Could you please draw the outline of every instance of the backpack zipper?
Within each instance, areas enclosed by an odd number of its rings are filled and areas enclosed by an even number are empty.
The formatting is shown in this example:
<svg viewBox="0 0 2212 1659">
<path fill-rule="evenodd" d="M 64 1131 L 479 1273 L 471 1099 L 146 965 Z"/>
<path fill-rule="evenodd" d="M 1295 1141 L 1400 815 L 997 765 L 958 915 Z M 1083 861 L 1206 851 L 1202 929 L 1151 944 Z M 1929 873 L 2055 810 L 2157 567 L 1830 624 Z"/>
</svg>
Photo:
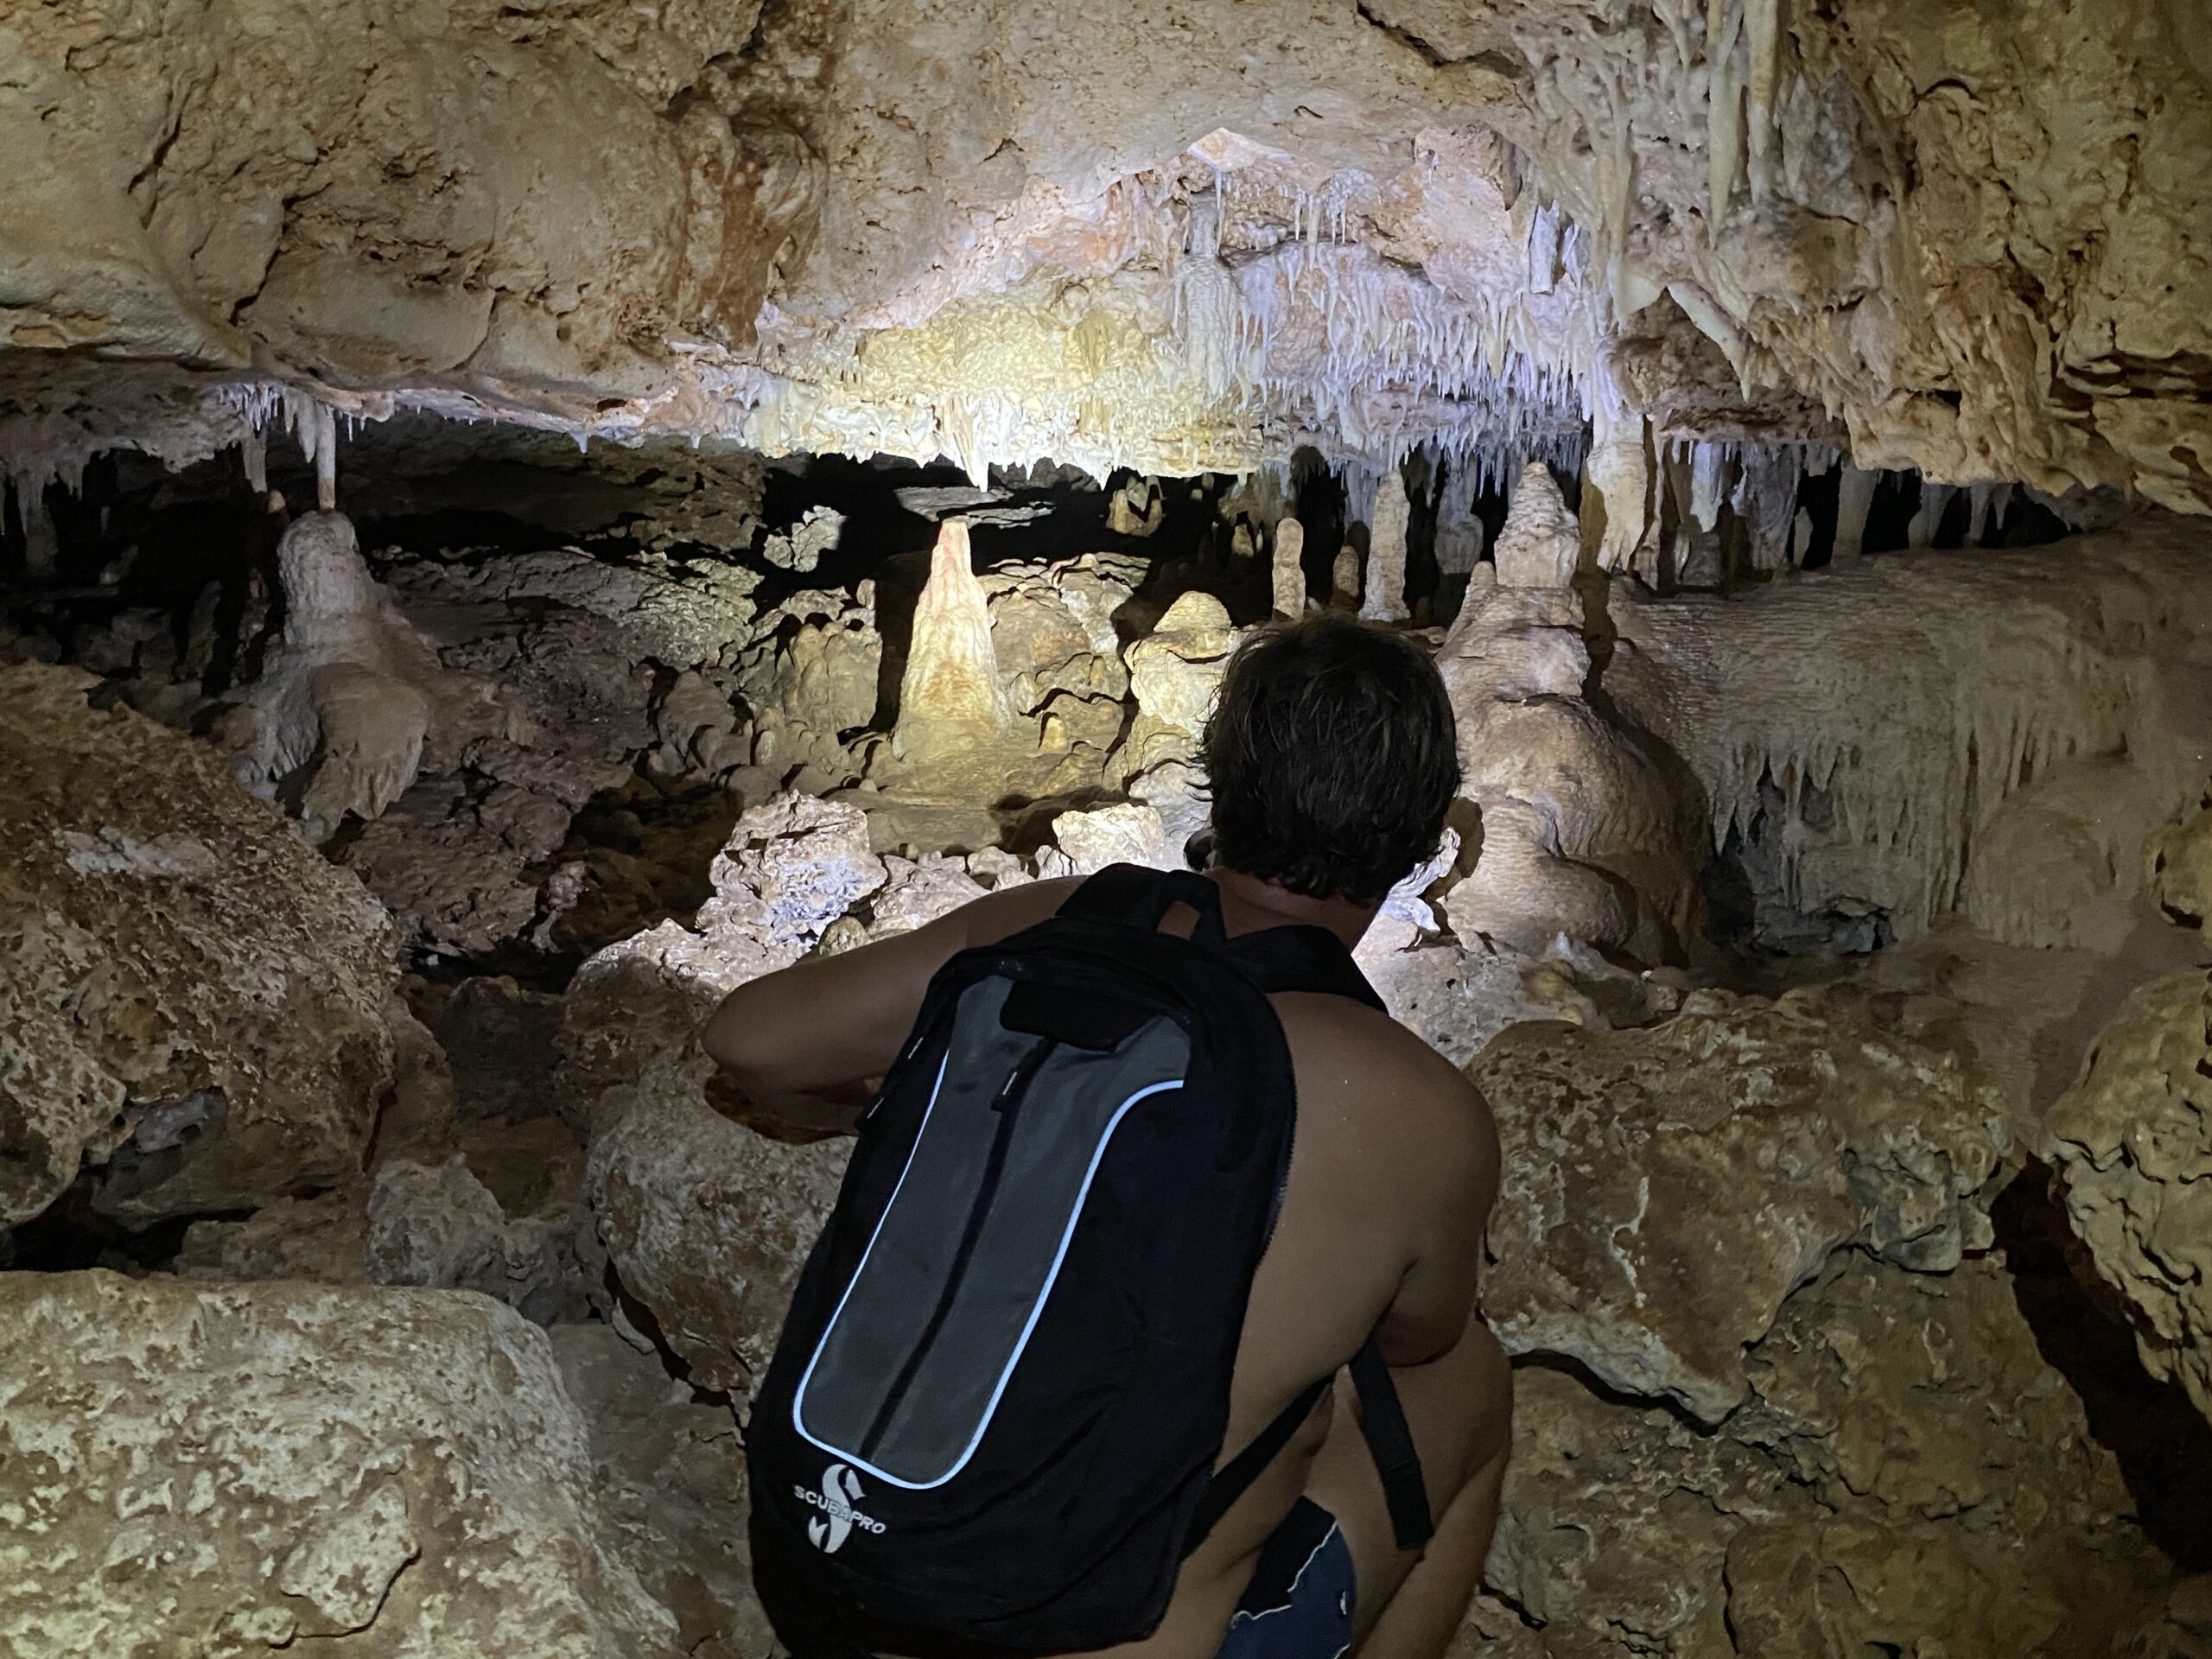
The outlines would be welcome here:
<svg viewBox="0 0 2212 1659">
<path fill-rule="evenodd" d="M 991 1104 L 999 1119 L 981 1179 L 945 1281 L 928 1321 L 882 1401 L 861 1441 L 861 1456 L 873 1459 L 949 1317 L 1001 1185 L 1014 1132 L 1028 1087 L 1057 1044 L 1045 1037 L 1014 1066 Z"/>
</svg>

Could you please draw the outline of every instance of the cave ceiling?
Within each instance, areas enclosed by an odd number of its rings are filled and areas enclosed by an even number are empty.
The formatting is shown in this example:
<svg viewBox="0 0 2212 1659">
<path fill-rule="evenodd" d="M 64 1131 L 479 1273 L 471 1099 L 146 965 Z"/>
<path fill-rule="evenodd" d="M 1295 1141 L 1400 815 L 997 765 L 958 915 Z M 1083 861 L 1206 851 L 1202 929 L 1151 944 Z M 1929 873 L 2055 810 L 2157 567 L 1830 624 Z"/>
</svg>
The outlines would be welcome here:
<svg viewBox="0 0 2212 1659">
<path fill-rule="evenodd" d="M 2212 510 L 2212 28 L 2197 0 L 1957 5 L 1916 0 L 1216 0 L 1089 7 L 1061 0 L 792 0 L 784 4 L 485 0 L 59 0 L 0 20 L 0 456 L 19 484 L 67 478 L 106 448 L 195 460 L 284 415 L 304 432 L 410 405 L 618 438 L 650 430 L 722 438 L 764 450 L 948 454 L 974 472 L 1046 455 L 1096 470 L 1243 471 L 1303 443 L 1371 465 L 1422 445 L 1497 458 L 1559 454 L 1647 422 L 1652 438 L 1790 442 L 1944 480 L 2120 488 L 2185 511 Z"/>
</svg>

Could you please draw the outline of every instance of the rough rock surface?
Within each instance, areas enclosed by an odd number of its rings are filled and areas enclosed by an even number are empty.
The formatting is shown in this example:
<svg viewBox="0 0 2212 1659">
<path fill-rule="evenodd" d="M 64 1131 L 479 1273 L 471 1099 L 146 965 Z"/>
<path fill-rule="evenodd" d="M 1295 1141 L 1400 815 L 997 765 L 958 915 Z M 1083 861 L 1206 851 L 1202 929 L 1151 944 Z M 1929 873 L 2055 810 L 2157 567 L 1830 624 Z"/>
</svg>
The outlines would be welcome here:
<svg viewBox="0 0 2212 1659">
<path fill-rule="evenodd" d="M 1884 1649 L 2009 1656 L 2110 1650 L 2114 1625 L 2160 1595 L 2168 1568 L 2129 1521 L 2130 1503 L 2112 1456 L 2091 1440 L 2079 1399 L 2041 1358 L 1998 1261 L 1976 1258 L 1944 1274 L 1908 1273 L 1848 1255 L 1791 1299 L 1748 1361 L 1755 1393 L 1718 1431 L 1697 1428 L 1673 1412 L 1603 1397 L 1571 1374 L 1536 1364 L 1516 1370 L 1516 1446 L 1485 1579 L 1496 1599 L 1478 1604 L 1472 1625 L 1517 1652 L 1576 1659 L 1657 1652 L 1688 1659 L 1816 1656 Z"/>
<path fill-rule="evenodd" d="M 2153 900 L 2173 919 L 2202 926 L 2212 921 L 2212 790 L 2209 790 L 2194 811 L 2153 831 L 2144 845 L 2145 881 Z"/>
<path fill-rule="evenodd" d="M 20 1220 L 42 1211 L 86 1163 L 106 1165 L 99 1202 L 134 1222 L 199 1210 L 246 1207 L 293 1189 L 331 1184 L 358 1170 L 395 1063 L 385 1004 L 395 978 L 390 919 L 356 881 L 305 849 L 270 810 L 240 791 L 213 750 L 126 712 L 92 709 L 83 675 L 29 666 L 0 672 L 0 931 L 10 936 L 10 966 L 0 985 L 0 1219 Z"/>
<path fill-rule="evenodd" d="M 2212 734 L 2212 588 L 2204 583 L 2202 539 L 2187 521 L 2148 519 L 2038 549 L 1870 557 L 1768 586 L 1740 604 L 1701 594 L 1654 598 L 1629 583 L 1614 583 L 1608 610 L 1617 633 L 1602 684 L 1618 710 L 1658 738 L 1703 791 L 1710 848 L 1742 865 L 1763 941 L 1786 950 L 1866 931 L 1870 918 L 1899 941 L 1919 936 L 1956 909 L 2004 942 L 2115 949 L 2137 920 L 2145 838 L 2200 798 Z M 1961 637 L 1977 641 L 1971 673 L 1961 673 L 1954 646 Z"/>
<path fill-rule="evenodd" d="M 1855 1246 L 1921 1270 L 1942 1271 L 1989 1243 L 1992 1227 L 1977 1196 L 2010 1146 L 2001 1103 L 1948 1052 L 1931 1048 L 1802 991 L 1770 1003 L 1700 989 L 1669 1020 L 1644 1029 L 1616 1032 L 1531 1024 L 1503 1030 L 1468 1070 L 1495 1111 L 1506 1154 L 1501 1198 L 1491 1221 L 1484 1309 L 1509 1351 L 1568 1356 L 1620 1391 L 1673 1401 L 1702 1423 L 1718 1422 L 1748 1396 L 1743 1350 L 1767 1333 L 1785 1299 L 1838 1251 Z"/>
<path fill-rule="evenodd" d="M 2153 1376 L 2180 1380 L 2200 1410 L 2212 1419 L 2212 975 L 2193 969 L 2152 982 L 2133 993 L 2097 1038 L 2079 1082 L 2050 1108 L 2042 1129 L 2042 1155 L 2054 1164 L 2069 1219 L 2100 1274 L 2122 1294 L 2134 1317 L 2139 1351 Z"/>
<path fill-rule="evenodd" d="M 255 731 L 239 765 L 240 780 L 265 798 L 292 802 L 303 835 L 314 844 L 327 842 L 349 813 L 368 821 L 378 817 L 416 781 L 444 676 L 429 644 L 398 614 L 393 598 L 375 582 L 359 553 L 353 524 L 334 512 L 306 514 L 285 530 L 277 554 L 285 606 L 283 626 L 270 647 L 264 675 L 245 696 Z"/>
<path fill-rule="evenodd" d="M 585 1436 L 543 1335 L 509 1310 L 475 1296 L 273 1284 L 232 1288 L 82 1273 L 0 1275 L 0 1480 L 11 1523 L 0 1541 L 0 1645 L 26 1659 L 168 1649 L 241 1652 L 309 1640 L 342 1654 L 458 1653 L 604 1659 L 677 1654 L 676 1621 L 606 1548 Z"/>
<path fill-rule="evenodd" d="M 1580 0 L 1199 8 L 1188 29 L 1155 29 L 1074 5 L 977 4 L 951 16 L 887 0 L 640 13 L 601 0 L 543 10 L 346 4 L 312 21 L 255 0 L 136 23 L 41 7 L 15 30 L 5 130 L 26 162 L 10 177 L 7 338 L 38 386 L 27 423 L 80 453 L 122 427 L 172 453 L 206 454 L 243 424 L 163 363 L 311 378 L 349 409 L 389 409 L 394 391 L 472 413 L 482 399 L 587 429 L 730 431 L 763 448 L 954 454 L 974 477 L 1042 454 L 1183 474 L 1246 464 L 1290 429 L 1379 463 L 1431 437 L 1470 448 L 1494 431 L 1552 440 L 1592 409 L 1678 428 L 1725 426 L 1851 443 L 1859 464 L 1914 467 L 1943 480 L 2112 484 L 2199 510 L 2210 499 L 2203 402 L 2209 275 L 2200 187 L 2212 154 L 2202 17 L 2183 0 L 1950 17 L 1910 0 L 1800 15 L 1758 0 L 1624 8 Z M 79 395 L 92 353 L 114 360 L 103 410 Z"/>
<path fill-rule="evenodd" d="M 753 1589 L 746 1523 L 749 1504 L 737 1421 L 728 1408 L 697 1401 L 692 1388 L 669 1376 L 657 1354 L 639 1352 L 606 1323 L 555 1325 L 548 1332 L 566 1390 L 587 1423 L 602 1539 L 677 1620 L 677 1645 L 690 1659 L 759 1659 L 776 1644 Z"/>
<path fill-rule="evenodd" d="M 625 1291 L 651 1311 L 661 1336 L 702 1386 L 744 1396 L 768 1361 L 805 1256 L 833 1203 L 850 1144 L 842 1139 L 798 1146 L 779 1141 L 719 1115 L 703 1099 L 707 1065 L 659 1070 L 633 1089 L 612 1091 L 604 1128 L 593 1143 L 589 1188 L 601 1238 Z"/>
</svg>

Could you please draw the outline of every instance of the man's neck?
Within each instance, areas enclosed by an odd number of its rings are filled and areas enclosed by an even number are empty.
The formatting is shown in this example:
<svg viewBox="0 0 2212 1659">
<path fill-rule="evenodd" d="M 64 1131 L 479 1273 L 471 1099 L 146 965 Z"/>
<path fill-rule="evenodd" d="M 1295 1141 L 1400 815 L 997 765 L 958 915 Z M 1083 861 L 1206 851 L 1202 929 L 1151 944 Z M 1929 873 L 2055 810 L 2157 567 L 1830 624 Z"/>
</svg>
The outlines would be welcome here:
<svg viewBox="0 0 2212 1659">
<path fill-rule="evenodd" d="M 1319 926 L 1334 934 L 1349 950 L 1356 946 L 1381 906 L 1376 904 L 1361 905 L 1340 897 L 1318 898 L 1295 893 L 1275 883 L 1218 866 L 1207 873 L 1222 890 L 1224 926 L 1230 936 L 1287 925 Z"/>
</svg>

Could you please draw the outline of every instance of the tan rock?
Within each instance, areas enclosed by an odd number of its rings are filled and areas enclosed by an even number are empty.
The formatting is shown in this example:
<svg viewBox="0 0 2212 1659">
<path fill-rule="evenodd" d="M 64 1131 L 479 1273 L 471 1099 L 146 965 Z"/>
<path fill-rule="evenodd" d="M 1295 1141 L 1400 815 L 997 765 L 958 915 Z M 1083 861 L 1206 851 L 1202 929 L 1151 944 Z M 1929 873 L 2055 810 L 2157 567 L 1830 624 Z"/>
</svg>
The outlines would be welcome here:
<svg viewBox="0 0 2212 1659">
<path fill-rule="evenodd" d="M 0 924 L 14 938 L 0 996 L 0 1220 L 18 1221 L 40 1212 L 86 1165 L 102 1166 L 100 1205 L 134 1223 L 199 1210 L 248 1207 L 290 1189 L 335 1183 L 358 1169 L 395 1061 L 385 1003 L 395 979 L 390 920 L 358 883 L 302 846 L 271 810 L 240 791 L 213 750 L 127 713 L 92 710 L 81 675 L 28 666 L 0 671 Z"/>
<path fill-rule="evenodd" d="M 2154 902 L 2175 919 L 2201 925 L 2212 921 L 2212 790 L 2209 791 L 2196 811 L 2153 831 L 2144 844 L 2143 854 L 2146 886 Z"/>
<path fill-rule="evenodd" d="M 584 1427 L 565 1394 L 543 1334 L 508 1309 L 473 1295 L 280 1284 L 227 1287 L 85 1273 L 0 1275 L 1 1485 L 13 1522 L 0 1541 L 0 1644 L 25 1659 L 152 1650 L 181 1642 L 212 1652 L 351 1636 L 363 1651 L 606 1658 L 677 1654 L 676 1622 L 608 1549 L 593 1487 Z"/>
<path fill-rule="evenodd" d="M 677 1619 L 677 1643 L 692 1659 L 752 1659 L 773 1649 L 774 1638 L 753 1592 L 746 1521 L 749 1508 L 745 1465 L 736 1419 L 727 1408 L 699 1402 L 692 1387 L 669 1376 L 658 1354 L 639 1352 L 604 1323 L 558 1325 L 547 1331 L 567 1393 L 583 1415 L 588 1432 L 601 1540 Z"/>
<path fill-rule="evenodd" d="M 1140 714 L 1193 738 L 1202 734 L 1230 654 L 1240 639 L 1225 607 L 1211 595 L 1194 590 L 1180 595 L 1162 616 L 1154 632 L 1131 644 L 1126 653 L 1131 690 Z"/>
<path fill-rule="evenodd" d="M 1770 1329 L 1785 1298 L 1835 1252 L 1855 1246 L 1923 1270 L 1948 1269 L 1992 1236 L 1978 1194 L 2009 1145 L 2001 1103 L 1948 1052 L 1929 1049 L 1800 991 L 1772 1003 L 1698 990 L 1663 1025 L 1614 1032 L 1546 1024 L 1506 1028 L 1468 1069 L 1496 1112 L 1506 1160 L 1500 1204 L 1491 1220 L 1485 1310 L 1510 1351 L 1567 1355 L 1621 1391 L 1670 1399 L 1703 1422 L 1719 1421 L 1748 1396 L 1742 1351 Z"/>
<path fill-rule="evenodd" d="M 2117 1465 L 2091 1437 L 2080 1401 L 2041 1357 L 2000 1262 L 1976 1258 L 1948 1274 L 1923 1274 L 1869 1262 L 1850 1253 L 1788 1301 L 1772 1332 L 1751 1352 L 1758 1395 L 1717 1431 L 1701 1430 L 1674 1412 L 1599 1395 L 1576 1376 L 1538 1364 L 1516 1370 L 1516 1444 L 1484 1580 L 1498 1598 L 1474 1612 L 1477 1624 L 1557 1659 L 1614 1659 L 1631 1654 L 1826 1656 L 1878 1649 L 2005 1656 L 2108 1651 L 2116 1626 L 2163 1593 L 2170 1567 L 2140 1535 Z"/>
<path fill-rule="evenodd" d="M 2193 969 L 2153 981 L 2135 991 L 2095 1039 L 2080 1080 L 2050 1108 L 2041 1129 L 2041 1154 L 2055 1166 L 2068 1216 L 2100 1274 L 2125 1298 L 2134 1321 L 2138 1351 L 2153 1376 L 2179 1379 L 2199 1410 L 2212 1418 L 2212 975 Z"/>
<path fill-rule="evenodd" d="M 624 1289 L 651 1310 L 662 1337 L 703 1387 L 746 1395 L 772 1352 L 797 1279 L 835 1198 L 850 1143 L 842 1138 L 808 1145 L 785 1144 L 723 1117 L 708 1105 L 702 1093 L 710 1063 L 659 1068 L 635 1086 L 611 1091 L 604 1128 L 593 1142 L 588 1188 L 600 1236 Z"/>
</svg>

